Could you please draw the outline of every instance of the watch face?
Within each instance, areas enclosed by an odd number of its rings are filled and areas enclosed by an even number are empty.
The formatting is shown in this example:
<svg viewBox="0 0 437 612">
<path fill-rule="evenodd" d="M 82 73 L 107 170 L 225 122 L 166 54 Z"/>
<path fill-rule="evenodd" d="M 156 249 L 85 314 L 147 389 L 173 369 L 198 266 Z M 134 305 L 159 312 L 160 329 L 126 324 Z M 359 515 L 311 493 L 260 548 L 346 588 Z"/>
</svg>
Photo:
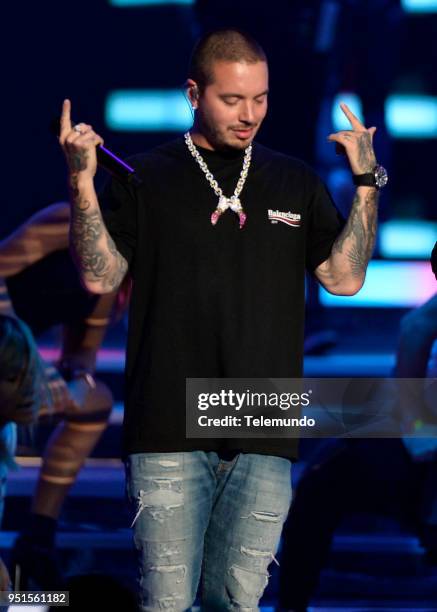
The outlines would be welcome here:
<svg viewBox="0 0 437 612">
<path fill-rule="evenodd" d="M 375 180 L 376 184 L 378 188 L 384 187 L 387 184 L 388 180 L 388 175 L 386 170 L 383 166 L 379 165 L 377 165 L 374 170 Z"/>
</svg>

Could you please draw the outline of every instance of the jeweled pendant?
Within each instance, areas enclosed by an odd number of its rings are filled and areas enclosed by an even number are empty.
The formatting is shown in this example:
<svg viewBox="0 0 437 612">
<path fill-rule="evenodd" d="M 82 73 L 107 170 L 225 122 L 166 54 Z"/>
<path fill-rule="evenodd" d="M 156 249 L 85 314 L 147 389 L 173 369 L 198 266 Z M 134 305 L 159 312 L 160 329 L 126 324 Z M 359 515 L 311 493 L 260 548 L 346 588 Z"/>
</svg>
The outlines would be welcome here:
<svg viewBox="0 0 437 612">
<path fill-rule="evenodd" d="M 227 196 L 222 195 L 219 199 L 219 203 L 216 209 L 211 216 L 211 223 L 215 226 L 218 220 L 223 213 L 229 208 L 238 215 L 239 219 L 239 226 L 241 230 L 246 222 L 247 216 L 243 209 L 240 201 L 238 197 L 233 196 L 230 198 L 225 197 Z"/>
</svg>

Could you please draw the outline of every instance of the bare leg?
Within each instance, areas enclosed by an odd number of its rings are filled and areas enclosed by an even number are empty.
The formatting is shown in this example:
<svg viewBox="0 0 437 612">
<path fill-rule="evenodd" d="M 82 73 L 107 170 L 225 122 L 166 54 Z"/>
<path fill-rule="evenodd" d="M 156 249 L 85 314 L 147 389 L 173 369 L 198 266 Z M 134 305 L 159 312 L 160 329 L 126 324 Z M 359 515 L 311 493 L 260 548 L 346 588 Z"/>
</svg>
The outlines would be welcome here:
<svg viewBox="0 0 437 612">
<path fill-rule="evenodd" d="M 50 438 L 43 457 L 43 461 L 31 506 L 31 512 L 58 519 L 65 498 L 71 486 L 75 481 L 77 476 L 85 461 L 94 448 L 107 424 L 106 420 L 86 423 L 65 422 L 60 423 Z"/>
<path fill-rule="evenodd" d="M 67 494 L 85 461 L 94 448 L 106 426 L 112 403 L 112 396 L 108 388 L 102 383 L 98 382 L 96 388 L 89 391 L 83 404 L 74 414 L 65 414 L 68 419 L 58 425 L 47 444 L 31 507 L 31 514 L 22 533 L 16 541 L 13 554 L 13 564 L 20 567 L 22 578 L 21 588 L 29 588 L 29 580 L 33 580 L 37 586 L 46 590 L 55 590 L 62 585 L 62 579 L 54 551 L 57 521 Z"/>
</svg>

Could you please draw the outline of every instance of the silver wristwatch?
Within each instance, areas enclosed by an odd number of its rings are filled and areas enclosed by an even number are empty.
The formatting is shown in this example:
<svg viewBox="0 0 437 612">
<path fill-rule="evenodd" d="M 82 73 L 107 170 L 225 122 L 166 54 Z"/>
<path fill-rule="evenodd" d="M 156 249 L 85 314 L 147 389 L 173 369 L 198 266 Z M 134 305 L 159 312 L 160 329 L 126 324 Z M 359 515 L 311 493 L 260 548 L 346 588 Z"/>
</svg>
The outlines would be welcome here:
<svg viewBox="0 0 437 612">
<path fill-rule="evenodd" d="M 383 188 L 387 184 L 388 180 L 388 175 L 386 169 L 382 166 L 377 164 L 370 173 L 366 173 L 358 175 L 353 175 L 353 181 L 356 186 L 362 186 L 375 187 L 379 189 Z"/>
</svg>

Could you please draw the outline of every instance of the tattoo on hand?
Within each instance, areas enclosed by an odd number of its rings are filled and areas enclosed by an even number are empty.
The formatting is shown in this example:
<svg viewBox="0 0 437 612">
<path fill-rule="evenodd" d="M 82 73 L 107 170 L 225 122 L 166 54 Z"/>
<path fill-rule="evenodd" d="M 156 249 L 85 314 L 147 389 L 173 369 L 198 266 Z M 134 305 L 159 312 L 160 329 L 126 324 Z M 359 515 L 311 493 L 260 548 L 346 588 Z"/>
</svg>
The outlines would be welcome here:
<svg viewBox="0 0 437 612">
<path fill-rule="evenodd" d="M 356 193 L 353 202 L 351 211 L 345 227 L 334 244 L 333 248 L 333 252 L 341 253 L 345 252 L 351 268 L 352 275 L 360 277 L 365 273 L 368 262 L 372 255 L 376 238 L 377 214 L 377 203 L 378 195 L 377 191 L 372 189 L 366 196 L 364 202 L 361 195 Z"/>
<path fill-rule="evenodd" d="M 84 151 L 79 151 L 72 154 L 69 154 L 68 159 L 69 164 L 71 171 L 75 173 L 85 170 L 87 167 L 88 153 L 85 149 Z"/>
<path fill-rule="evenodd" d="M 376 164 L 376 158 L 374 153 L 372 144 L 371 135 L 367 132 L 363 132 L 358 139 L 358 161 L 362 173 L 368 173 L 372 171 Z"/>
</svg>

